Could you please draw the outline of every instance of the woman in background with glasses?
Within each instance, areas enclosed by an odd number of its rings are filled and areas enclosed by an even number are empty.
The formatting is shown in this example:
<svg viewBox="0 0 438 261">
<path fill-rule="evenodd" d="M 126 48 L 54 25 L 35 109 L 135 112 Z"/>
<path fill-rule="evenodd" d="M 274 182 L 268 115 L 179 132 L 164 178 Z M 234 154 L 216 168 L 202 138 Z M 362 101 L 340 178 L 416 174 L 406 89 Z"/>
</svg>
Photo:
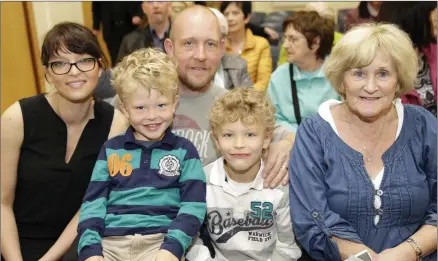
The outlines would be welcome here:
<svg viewBox="0 0 438 261">
<path fill-rule="evenodd" d="M 339 95 L 334 91 L 326 78 L 322 68 L 326 57 L 331 52 L 334 35 L 334 21 L 323 17 L 315 11 L 298 11 L 293 13 L 290 17 L 286 18 L 283 24 L 284 40 L 284 47 L 287 53 L 287 57 L 288 63 L 280 65 L 273 73 L 269 83 L 268 92 L 276 109 L 276 123 L 284 126 L 294 133 L 302 119 L 316 113 L 320 104 L 329 99 L 340 99 Z"/>
<path fill-rule="evenodd" d="M 15 261 L 56 260 L 66 260 L 62 257 L 75 239 L 78 220 L 78 212 L 98 154 L 103 143 L 108 139 L 126 130 L 126 121 L 123 115 L 105 102 L 94 100 L 92 95 L 106 62 L 102 51 L 96 38 L 90 30 L 76 23 L 62 23 L 57 25 L 48 32 L 43 43 L 41 57 L 46 79 L 55 89 L 54 93 L 38 95 L 20 100 L 9 107 L 1 117 L 1 240 L 2 258 Z"/>
<path fill-rule="evenodd" d="M 327 2 L 308 2 L 305 7 L 305 11 L 314 11 L 318 12 L 319 15 L 327 19 L 333 20 L 335 24 L 336 23 L 335 18 L 335 12 L 333 8 L 330 8 Z M 285 63 L 287 63 L 287 56 L 288 56 L 284 47 L 284 39 L 282 42 L 281 49 L 279 55 L 279 57 L 277 63 L 277 68 L 281 65 Z M 334 30 L 334 35 L 333 46 L 342 38 L 343 34 L 339 32 L 335 31 Z"/>
</svg>

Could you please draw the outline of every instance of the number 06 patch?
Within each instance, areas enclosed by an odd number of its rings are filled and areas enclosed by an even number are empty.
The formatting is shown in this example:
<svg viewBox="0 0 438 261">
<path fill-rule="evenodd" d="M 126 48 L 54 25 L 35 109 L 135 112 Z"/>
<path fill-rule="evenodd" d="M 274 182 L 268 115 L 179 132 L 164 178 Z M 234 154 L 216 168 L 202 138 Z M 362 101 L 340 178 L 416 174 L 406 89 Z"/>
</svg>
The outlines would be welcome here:
<svg viewBox="0 0 438 261">
<path fill-rule="evenodd" d="M 120 160 L 120 157 L 115 152 L 108 157 L 108 169 L 110 176 L 114 177 L 119 171 L 122 176 L 130 176 L 132 172 L 132 166 L 130 162 L 132 159 L 132 155 L 130 154 L 124 154 Z"/>
</svg>

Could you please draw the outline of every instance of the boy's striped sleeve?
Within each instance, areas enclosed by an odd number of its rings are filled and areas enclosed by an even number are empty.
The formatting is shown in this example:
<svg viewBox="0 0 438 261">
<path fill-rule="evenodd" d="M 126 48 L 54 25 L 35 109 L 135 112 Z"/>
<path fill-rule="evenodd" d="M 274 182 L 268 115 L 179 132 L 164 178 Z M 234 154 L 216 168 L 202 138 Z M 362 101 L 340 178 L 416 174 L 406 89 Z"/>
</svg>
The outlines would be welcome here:
<svg viewBox="0 0 438 261">
<path fill-rule="evenodd" d="M 177 216 L 172 222 L 168 230 L 168 232 L 160 249 L 165 249 L 171 252 L 179 259 L 184 256 L 185 252 L 192 242 L 192 239 L 196 237 L 206 214 L 206 177 L 197 151 L 193 144 L 189 142 L 186 146 L 187 152 L 181 167 L 181 175 L 179 179 L 180 187 L 180 192 L 181 206 Z"/>
<path fill-rule="evenodd" d="M 79 220 L 78 231 L 79 242 L 78 247 L 79 260 L 82 261 L 93 256 L 103 256 L 102 251 L 102 237 L 104 229 L 104 220 L 106 215 L 109 190 L 110 177 L 109 175 L 106 151 L 105 144 L 101 150 L 93 170 L 92 176 L 81 207 Z"/>
</svg>

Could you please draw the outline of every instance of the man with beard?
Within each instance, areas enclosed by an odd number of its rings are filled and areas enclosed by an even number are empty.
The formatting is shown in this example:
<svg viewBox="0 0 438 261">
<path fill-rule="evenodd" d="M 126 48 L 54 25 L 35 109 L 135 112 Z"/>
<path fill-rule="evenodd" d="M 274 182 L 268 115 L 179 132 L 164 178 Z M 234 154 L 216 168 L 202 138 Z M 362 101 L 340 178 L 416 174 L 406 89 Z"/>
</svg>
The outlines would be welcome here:
<svg viewBox="0 0 438 261">
<path fill-rule="evenodd" d="M 179 87 L 179 104 L 177 108 L 172 128 L 174 133 L 188 139 L 196 146 L 203 165 L 203 167 L 220 157 L 215 147 L 208 120 L 208 113 L 216 98 L 224 94 L 226 90 L 214 84 L 213 79 L 221 61 L 221 49 L 225 44 L 224 39 L 221 39 L 221 32 L 218 21 L 214 13 L 204 6 L 195 5 L 184 10 L 178 14 L 172 24 L 169 38 L 165 40 L 164 45 L 167 54 L 175 58 L 178 63 Z M 274 188 L 281 182 L 287 185 L 287 165 L 289 158 L 289 153 L 293 145 L 294 135 L 288 132 L 283 128 L 278 128 L 273 132 L 277 139 L 271 144 L 266 152 L 265 168 L 263 172 L 264 185 Z M 117 95 L 110 103 L 124 111 L 123 105 Z"/>
<path fill-rule="evenodd" d="M 169 37 L 170 25 L 170 14 L 171 2 L 150 2 L 144 1 L 142 4 L 142 9 L 145 15 L 144 26 L 128 34 L 123 38 L 117 58 L 117 63 L 124 57 L 141 48 L 154 47 L 164 50 L 164 40 Z"/>
</svg>

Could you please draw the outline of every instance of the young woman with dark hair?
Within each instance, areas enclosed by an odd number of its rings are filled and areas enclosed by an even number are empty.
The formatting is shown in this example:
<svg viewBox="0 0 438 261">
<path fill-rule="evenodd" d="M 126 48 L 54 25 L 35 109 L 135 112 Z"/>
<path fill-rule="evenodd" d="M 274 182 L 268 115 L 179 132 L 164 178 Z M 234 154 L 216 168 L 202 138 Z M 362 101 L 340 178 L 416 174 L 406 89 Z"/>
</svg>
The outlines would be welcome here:
<svg viewBox="0 0 438 261">
<path fill-rule="evenodd" d="M 55 25 L 46 35 L 42 46 L 41 57 L 46 79 L 55 89 L 54 93 L 41 94 L 20 100 L 9 107 L 1 117 L 1 237 L 2 259 L 9 261 L 62 260 L 65 253 L 70 247 L 75 238 L 78 221 L 78 211 L 89 182 L 96 159 L 102 145 L 107 139 L 126 131 L 126 120 L 122 114 L 106 103 L 94 100 L 92 96 L 103 69 L 106 65 L 105 58 L 96 38 L 92 31 L 79 24 L 67 22 Z"/>
</svg>

